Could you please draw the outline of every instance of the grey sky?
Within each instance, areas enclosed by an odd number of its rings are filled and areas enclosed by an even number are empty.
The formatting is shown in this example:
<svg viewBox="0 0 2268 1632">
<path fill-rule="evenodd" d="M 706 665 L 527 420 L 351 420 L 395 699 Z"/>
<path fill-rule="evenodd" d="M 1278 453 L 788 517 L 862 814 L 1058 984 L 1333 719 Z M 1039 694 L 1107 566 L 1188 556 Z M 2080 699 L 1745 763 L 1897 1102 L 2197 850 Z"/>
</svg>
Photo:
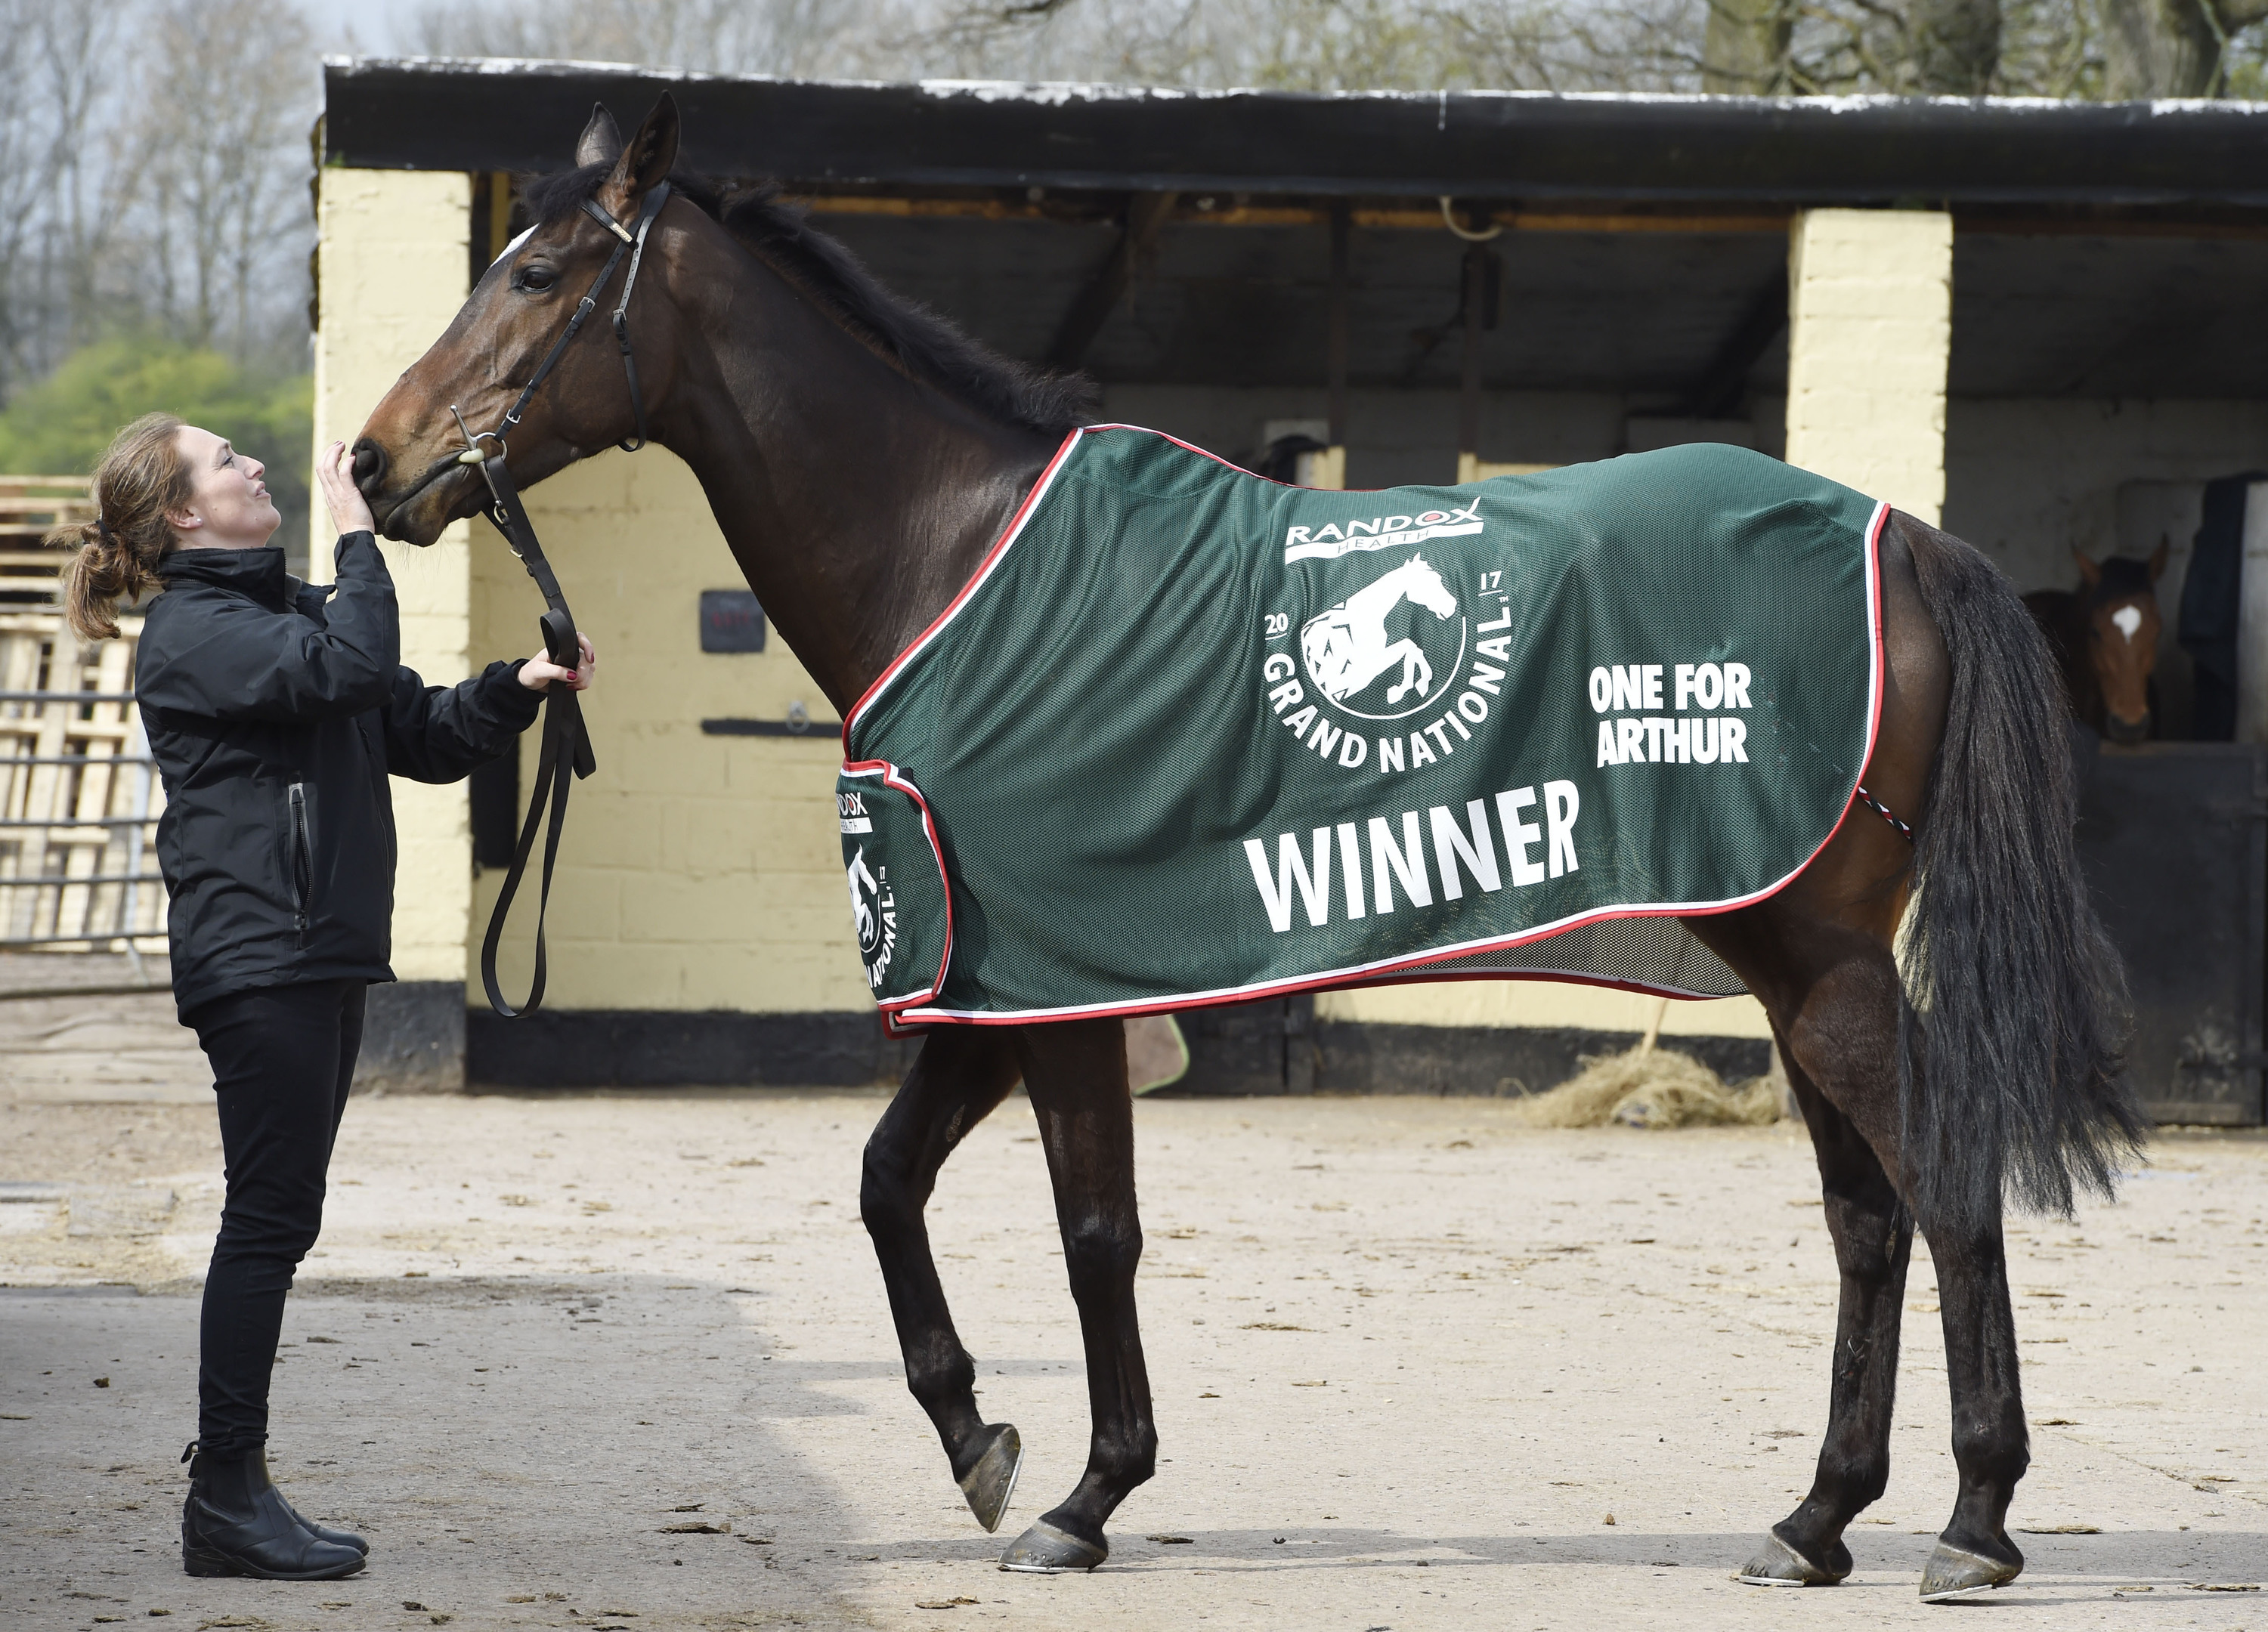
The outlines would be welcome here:
<svg viewBox="0 0 2268 1632">
<path fill-rule="evenodd" d="M 299 0 L 300 7 L 315 27 L 321 48 L 327 52 L 355 51 L 365 55 L 397 55 L 411 48 L 410 29 L 419 11 L 433 0 Z"/>
</svg>

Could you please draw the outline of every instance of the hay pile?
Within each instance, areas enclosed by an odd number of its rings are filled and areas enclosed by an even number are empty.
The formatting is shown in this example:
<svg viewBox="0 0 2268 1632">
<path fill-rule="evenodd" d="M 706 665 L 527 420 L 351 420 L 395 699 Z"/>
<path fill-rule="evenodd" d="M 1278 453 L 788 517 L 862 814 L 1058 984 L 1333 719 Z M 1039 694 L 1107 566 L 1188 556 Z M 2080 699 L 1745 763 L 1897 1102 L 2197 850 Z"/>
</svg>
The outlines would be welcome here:
<svg viewBox="0 0 2268 1632">
<path fill-rule="evenodd" d="M 1513 1109 L 1521 1121 L 1535 1127 L 1586 1128 L 1615 1125 L 1652 1129 L 1698 1126 L 1761 1125 L 1777 1121 L 1781 1114 L 1781 1086 L 1770 1075 L 1729 1088 L 1712 1070 L 1689 1055 L 1655 1047 L 1662 1014 L 1659 1011 L 1640 1044 L 1619 1054 L 1586 1058 L 1583 1070 L 1563 1084 L 1521 1101 Z"/>
</svg>

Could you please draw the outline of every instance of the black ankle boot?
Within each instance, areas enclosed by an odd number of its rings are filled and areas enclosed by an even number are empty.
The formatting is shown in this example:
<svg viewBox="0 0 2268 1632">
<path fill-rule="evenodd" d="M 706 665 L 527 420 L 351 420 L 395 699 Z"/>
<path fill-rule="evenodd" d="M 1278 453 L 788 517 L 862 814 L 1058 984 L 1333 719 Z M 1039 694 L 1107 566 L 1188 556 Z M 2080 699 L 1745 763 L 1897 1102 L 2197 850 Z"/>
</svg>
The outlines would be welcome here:
<svg viewBox="0 0 2268 1632">
<path fill-rule="evenodd" d="M 364 1552 L 317 1536 L 303 1525 L 270 1481 L 261 1448 L 226 1459 L 192 1445 L 191 1486 L 183 1508 L 182 1547 L 185 1572 L 198 1577 L 246 1576 L 282 1580 L 326 1580 L 351 1574 L 365 1566 Z"/>
<path fill-rule="evenodd" d="M 301 1513 L 284 1498 L 285 1508 L 301 1525 L 318 1539 L 329 1544 L 348 1547 L 366 1557 L 371 1550 L 366 1539 L 357 1533 L 312 1521 Z"/>
</svg>

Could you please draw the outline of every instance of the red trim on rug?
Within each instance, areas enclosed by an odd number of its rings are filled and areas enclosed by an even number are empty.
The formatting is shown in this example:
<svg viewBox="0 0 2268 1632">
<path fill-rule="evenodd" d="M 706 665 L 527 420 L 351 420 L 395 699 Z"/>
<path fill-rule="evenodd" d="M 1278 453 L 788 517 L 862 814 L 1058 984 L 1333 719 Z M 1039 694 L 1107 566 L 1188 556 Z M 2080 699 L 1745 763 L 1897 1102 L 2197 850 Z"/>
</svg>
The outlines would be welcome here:
<svg viewBox="0 0 2268 1632">
<path fill-rule="evenodd" d="M 936 636 L 987 578 L 1022 530 L 1084 433 L 1084 427 L 1070 432 L 986 555 L 953 599 L 912 642 L 901 651 L 865 689 L 843 720 L 841 735 L 847 765 L 852 730 L 858 718 L 904 666 Z"/>
<path fill-rule="evenodd" d="M 953 950 L 954 927 L 951 881 L 946 869 L 940 843 L 931 810 L 919 789 L 891 762 L 878 760 L 844 763 L 841 775 L 853 776 L 880 775 L 885 783 L 910 796 L 921 812 L 924 834 L 931 847 L 946 901 L 945 945 L 935 973 L 927 989 L 887 1002 L 876 999 L 887 1019 L 896 1011 L 934 996 L 944 984 Z"/>
</svg>

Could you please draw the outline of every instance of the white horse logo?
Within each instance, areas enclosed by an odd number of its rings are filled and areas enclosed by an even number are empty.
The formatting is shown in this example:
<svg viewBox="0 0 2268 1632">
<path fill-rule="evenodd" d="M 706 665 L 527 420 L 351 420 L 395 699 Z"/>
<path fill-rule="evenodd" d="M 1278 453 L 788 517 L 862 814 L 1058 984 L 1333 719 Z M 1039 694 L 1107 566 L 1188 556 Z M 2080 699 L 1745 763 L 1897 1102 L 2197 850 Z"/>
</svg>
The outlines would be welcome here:
<svg viewBox="0 0 2268 1632">
<path fill-rule="evenodd" d="M 857 934 L 862 952 L 871 952 L 877 939 L 878 923 L 874 908 L 869 904 L 869 897 L 879 897 L 879 886 L 874 876 L 865 864 L 862 846 L 855 854 L 846 870 L 846 878 Z"/>
<path fill-rule="evenodd" d="M 1415 555 L 1410 560 L 1340 603 L 1308 620 L 1300 629 L 1300 647 L 1308 673 L 1329 702 L 1342 703 L 1398 664 L 1402 676 L 1385 694 L 1389 707 L 1415 693 L 1422 701 L 1435 680 L 1433 666 L 1414 639 L 1388 640 L 1386 617 L 1405 599 L 1432 612 L 1438 620 L 1447 620 L 1459 610 L 1456 599 L 1437 571 Z"/>
</svg>

